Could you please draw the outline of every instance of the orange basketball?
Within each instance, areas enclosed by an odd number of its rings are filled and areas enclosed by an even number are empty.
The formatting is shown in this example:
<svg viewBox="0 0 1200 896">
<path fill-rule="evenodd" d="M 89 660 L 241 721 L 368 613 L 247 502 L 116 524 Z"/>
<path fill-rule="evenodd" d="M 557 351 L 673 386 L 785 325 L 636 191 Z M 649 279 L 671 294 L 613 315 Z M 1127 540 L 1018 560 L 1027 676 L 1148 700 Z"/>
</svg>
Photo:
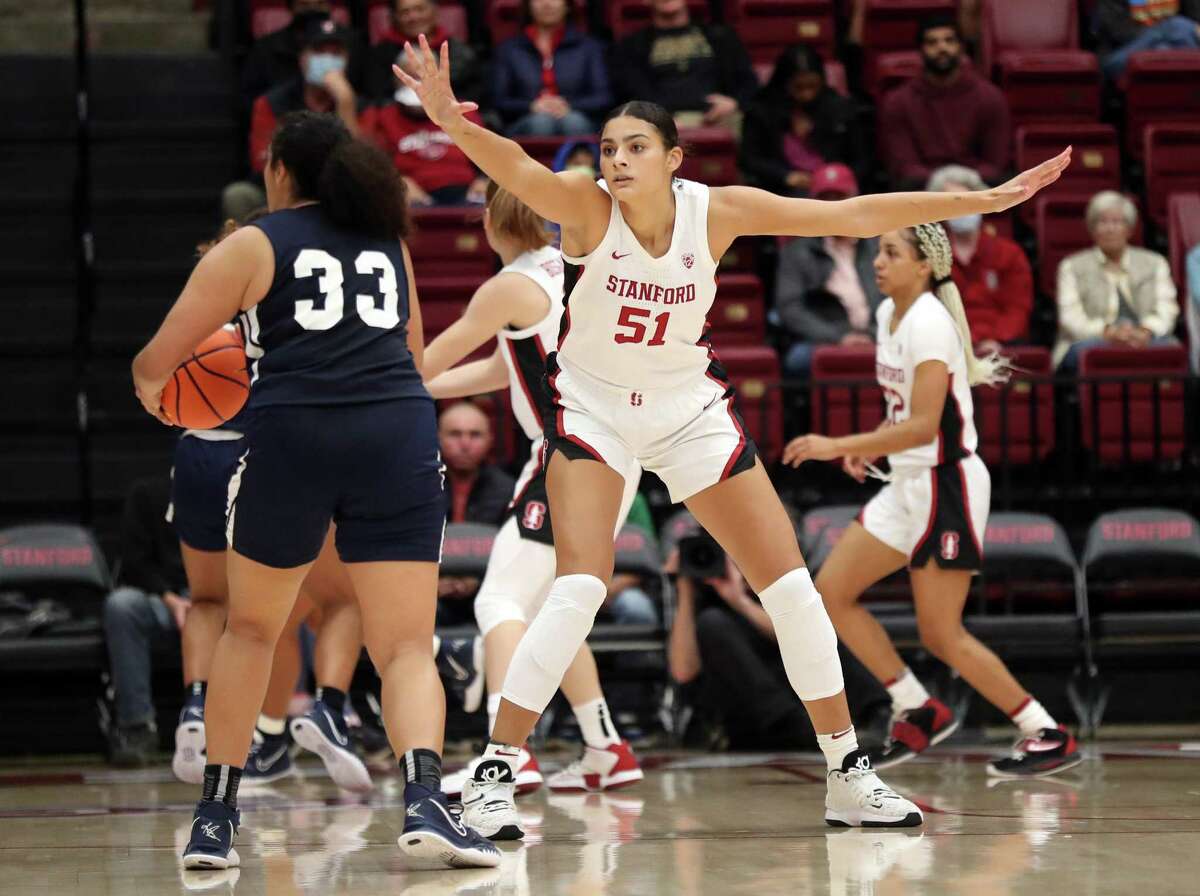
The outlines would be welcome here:
<svg viewBox="0 0 1200 896">
<path fill-rule="evenodd" d="M 245 404 L 249 393 L 249 378 L 243 341 L 236 327 L 226 326 L 206 338 L 195 350 L 192 356 L 175 371 L 162 393 L 161 406 L 167 418 L 176 425 L 190 429 L 210 429 L 218 427 L 239 412 Z"/>
</svg>

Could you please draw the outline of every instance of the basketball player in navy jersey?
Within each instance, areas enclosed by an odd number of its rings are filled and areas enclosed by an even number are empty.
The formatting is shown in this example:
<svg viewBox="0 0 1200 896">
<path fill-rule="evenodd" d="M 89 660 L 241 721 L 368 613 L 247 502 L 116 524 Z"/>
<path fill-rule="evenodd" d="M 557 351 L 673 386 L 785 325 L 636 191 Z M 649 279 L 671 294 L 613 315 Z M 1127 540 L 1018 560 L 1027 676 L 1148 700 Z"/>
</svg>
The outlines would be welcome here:
<svg viewBox="0 0 1200 896">
<path fill-rule="evenodd" d="M 207 756 L 203 788 L 183 860 L 186 868 L 219 869 L 236 866 L 237 792 L 256 714 L 265 692 L 274 645 L 332 522 L 337 524 L 335 543 L 361 606 L 365 643 L 381 678 L 384 722 L 405 776 L 406 811 L 399 846 L 415 862 L 439 867 L 496 866 L 499 851 L 451 814 L 440 786 L 445 703 L 432 652 L 438 564 L 445 519 L 445 500 L 433 402 L 421 382 L 422 331 L 408 251 L 401 241 L 409 227 L 402 181 L 379 150 L 355 140 L 334 116 L 302 112 L 286 117 L 272 139 L 265 176 L 270 214 L 226 239 L 201 260 L 158 332 L 133 362 L 135 389 L 148 412 L 162 419 L 161 392 L 168 378 L 201 340 L 236 313 L 242 312 L 251 371 L 247 444 L 229 488 L 229 618 L 214 655 L 206 702 Z"/>
<path fill-rule="evenodd" d="M 554 173 L 528 156 L 517 143 L 477 126 L 464 117 L 474 104 L 457 102 L 450 85 L 448 49 L 443 45 L 440 62 L 422 36 L 415 77 L 395 67 L 399 79 L 418 94 L 427 113 L 485 174 L 561 229 L 563 258 L 568 267 L 566 304 L 557 349 L 547 357 L 547 381 L 555 408 L 546 425 L 551 449 L 547 473 L 549 504 L 555 520 L 556 581 L 512 657 L 491 742 L 463 791 L 464 821 L 497 836 L 521 836 L 513 802 L 514 767 L 522 746 L 591 627 L 613 569 L 612 533 L 624 487 L 622 469 L 632 461 L 662 478 L 673 500 L 684 503 L 734 560 L 771 618 L 789 680 L 809 714 L 827 763 L 826 822 L 836 826 L 915 826 L 924 820 L 918 807 L 884 786 L 859 747 L 847 706 L 835 632 L 799 550 L 794 530 L 735 408 L 735 392 L 708 341 L 706 315 L 715 297 L 717 261 L 741 235 L 867 236 L 915 224 L 1011 207 L 1058 178 L 1070 159 L 1069 150 L 995 189 L 965 193 L 915 193 L 867 196 L 836 202 L 786 198 L 748 187 L 710 187 L 674 176 L 684 158 L 674 120 L 661 105 L 630 102 L 610 112 L 601 132 L 601 181 L 579 172 Z"/>
</svg>

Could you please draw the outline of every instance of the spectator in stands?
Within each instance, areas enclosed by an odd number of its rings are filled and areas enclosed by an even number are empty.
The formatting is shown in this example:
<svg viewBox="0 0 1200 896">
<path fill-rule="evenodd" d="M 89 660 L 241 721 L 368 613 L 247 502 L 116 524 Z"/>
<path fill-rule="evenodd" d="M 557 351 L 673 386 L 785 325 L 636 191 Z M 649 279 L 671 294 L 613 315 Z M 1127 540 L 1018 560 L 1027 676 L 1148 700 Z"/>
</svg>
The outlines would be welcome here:
<svg viewBox="0 0 1200 896">
<path fill-rule="evenodd" d="M 436 0 L 395 0 L 391 28 L 382 35 L 378 43 L 371 48 L 367 73 L 367 90 L 374 99 L 388 99 L 396 90 L 391 66 L 397 62 L 407 40 L 415 46 L 420 35 L 424 34 L 432 49 L 438 53 L 442 44 L 449 42 L 451 84 L 456 97 L 463 101 L 483 102 L 484 96 L 484 69 L 476 51 L 468 44 L 446 33 L 438 23 L 438 5 Z"/>
<path fill-rule="evenodd" d="M 434 206 L 480 204 L 484 201 L 487 182 L 445 132 L 430 121 L 414 91 L 396 81 L 393 100 L 368 109 L 362 116 L 362 130 L 377 142 L 390 157 L 404 178 L 410 206 Z M 407 72 L 416 75 L 415 63 L 403 52 L 396 63 Z M 483 124 L 477 113 L 471 112 L 465 117 L 477 124 Z"/>
<path fill-rule="evenodd" d="M 749 183 L 782 195 L 807 197 L 814 170 L 828 163 L 839 162 L 848 165 L 859 179 L 867 175 L 872 162 L 867 142 L 861 132 L 854 103 L 829 87 L 825 80 L 823 59 L 811 46 L 799 44 L 782 51 L 770 80 L 747 109 L 744 119 L 739 161 Z"/>
<path fill-rule="evenodd" d="M 1190 249 L 1186 257 L 1186 281 L 1189 300 L 1186 314 L 1188 336 L 1193 372 L 1200 373 L 1200 243 Z"/>
<path fill-rule="evenodd" d="M 493 66 L 494 104 L 504 120 L 506 132 L 511 136 L 547 136 L 589 134 L 596 130 L 598 120 L 611 108 L 613 102 L 604 50 L 599 42 L 578 30 L 574 22 L 575 11 L 569 0 L 522 0 L 521 32 L 498 46 Z"/>
<path fill-rule="evenodd" d="M 439 440 L 442 459 L 445 465 L 449 505 L 447 519 L 449 523 L 470 522 L 497 526 L 503 521 L 513 494 L 514 479 L 497 466 L 485 462 L 494 442 L 489 417 L 476 404 L 461 400 L 444 409 L 439 419 Z M 478 578 L 439 577 L 438 625 L 473 624 L 474 616 L 469 602 L 478 590 Z"/>
<path fill-rule="evenodd" d="M 742 111 L 753 98 L 759 86 L 748 53 L 735 32 L 724 26 L 692 23 L 687 0 L 651 0 L 652 25 L 625 38 L 614 47 L 611 69 L 620 100 L 651 100 L 662 105 L 674 114 L 679 127 L 720 126 L 739 132 Z"/>
<path fill-rule="evenodd" d="M 1140 51 L 1157 50 L 1200 50 L 1200 0 L 1099 0 L 1095 15 L 1097 43 L 1104 75 L 1114 81 L 1123 74 L 1131 55 Z"/>
<path fill-rule="evenodd" d="M 285 27 L 255 41 L 247 57 L 241 73 L 241 89 L 246 108 L 250 107 L 256 99 L 272 88 L 294 78 L 299 57 L 306 44 L 306 38 L 312 26 L 330 18 L 331 6 L 329 0 L 289 0 L 288 5 L 293 14 L 291 22 Z M 356 34 L 348 33 L 344 37 L 347 58 L 346 77 L 359 91 L 364 85 L 364 51 L 362 43 Z"/>
<path fill-rule="evenodd" d="M 280 119 L 289 112 L 304 110 L 336 113 L 353 135 L 360 135 L 359 117 L 365 106 L 348 79 L 346 71 L 349 58 L 350 32 L 327 17 L 308 19 L 304 33 L 299 40 L 301 49 L 291 79 L 274 87 L 254 101 L 249 139 L 249 161 L 255 180 L 237 182 L 226 187 L 222 200 L 224 217 L 241 221 L 253 210 L 266 204 L 262 175 L 270 142 Z"/>
<path fill-rule="evenodd" d="M 566 140 L 556 153 L 551 165 L 552 170 L 556 172 L 567 170 L 574 170 L 585 171 L 594 177 L 598 175 L 600 165 L 599 146 L 594 138 L 578 140 Z"/>
<path fill-rule="evenodd" d="M 1080 354 L 1089 348 L 1108 345 L 1132 348 L 1174 343 L 1173 332 L 1179 311 L 1175 288 L 1166 259 L 1156 252 L 1128 245 L 1137 222 L 1137 210 L 1131 201 L 1116 191 L 1102 191 L 1093 197 L 1086 210 L 1086 223 L 1095 245 L 1064 258 L 1058 267 L 1057 290 L 1059 337 L 1054 353 L 1055 363 L 1068 372 L 1077 369 Z"/>
<path fill-rule="evenodd" d="M 151 656 L 153 648 L 165 646 L 177 649 L 183 622 L 190 605 L 186 597 L 186 581 L 178 538 L 169 521 L 170 481 L 165 475 L 136 481 L 130 489 L 125 503 L 121 533 L 121 556 L 117 588 L 107 596 L 102 614 L 116 705 L 116 724 L 110 733 L 110 755 L 113 763 L 122 766 L 141 766 L 147 764 L 158 749 L 158 735 L 151 692 Z"/>
<path fill-rule="evenodd" d="M 960 291 L 977 355 L 1000 350 L 1002 345 L 1022 341 L 1028 337 L 1029 319 L 1033 304 L 1033 282 L 1029 262 L 1021 248 L 1011 240 L 985 231 L 981 215 L 969 215 L 946 221 L 946 227 L 954 256 L 952 276 Z M 949 165 L 938 169 L 931 176 L 926 189 L 935 192 L 958 192 L 986 189 L 986 185 L 976 170 L 960 165 Z"/>
<path fill-rule="evenodd" d="M 873 344 L 874 312 L 883 298 L 876 285 L 873 263 L 878 250 L 877 238 L 827 237 L 791 239 L 780 251 L 775 304 L 776 312 L 790 341 L 783 358 L 784 373 L 789 376 L 808 377 L 812 354 L 817 345 L 832 344 L 869 346 Z M 811 188 L 814 199 L 841 200 L 858 195 L 858 187 L 853 174 L 844 164 L 830 164 L 814 171 Z"/>
<path fill-rule="evenodd" d="M 1008 164 L 1011 139 L 1009 112 L 1002 92 L 975 71 L 964 55 L 958 26 L 951 15 L 934 15 L 922 20 L 918 37 L 924 72 L 884 97 L 880 117 L 880 130 L 883 150 L 893 185 L 899 189 L 921 189 L 935 168 L 955 162 L 976 169 L 989 184 L 1001 182 Z"/>
</svg>

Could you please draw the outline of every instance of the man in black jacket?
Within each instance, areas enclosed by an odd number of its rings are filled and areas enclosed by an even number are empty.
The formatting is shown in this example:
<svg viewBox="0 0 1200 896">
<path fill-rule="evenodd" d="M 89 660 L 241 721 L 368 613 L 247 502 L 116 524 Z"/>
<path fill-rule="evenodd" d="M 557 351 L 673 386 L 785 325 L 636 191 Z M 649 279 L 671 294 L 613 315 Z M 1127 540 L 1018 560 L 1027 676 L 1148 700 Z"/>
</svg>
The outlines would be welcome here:
<svg viewBox="0 0 1200 896">
<path fill-rule="evenodd" d="M 741 111 L 755 94 L 758 84 L 748 53 L 735 33 L 727 27 L 692 23 L 686 0 L 652 0 L 652 24 L 615 44 L 611 69 L 618 95 L 625 100 L 645 100 L 659 103 L 674 114 L 680 126 L 724 126 L 736 131 L 740 130 Z"/>
<path fill-rule="evenodd" d="M 123 514 L 121 552 L 118 574 L 119 587 L 108 595 L 104 603 L 103 622 L 116 701 L 116 725 L 110 738 L 112 762 L 122 766 L 146 765 L 159 744 L 151 692 L 151 650 L 157 646 L 178 650 L 179 634 L 190 603 L 184 596 L 186 581 L 178 538 L 169 520 L 170 506 L 170 480 L 164 476 L 137 480 L 129 490 Z"/>
</svg>

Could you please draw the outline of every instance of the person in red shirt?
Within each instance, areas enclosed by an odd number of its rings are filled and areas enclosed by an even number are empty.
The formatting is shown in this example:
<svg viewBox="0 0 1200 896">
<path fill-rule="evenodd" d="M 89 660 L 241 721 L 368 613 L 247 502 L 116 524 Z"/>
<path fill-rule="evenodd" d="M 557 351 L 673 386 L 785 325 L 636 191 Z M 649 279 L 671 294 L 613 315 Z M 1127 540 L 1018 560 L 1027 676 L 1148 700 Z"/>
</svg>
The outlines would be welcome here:
<svg viewBox="0 0 1200 896">
<path fill-rule="evenodd" d="M 439 23 L 439 8 L 436 0 L 394 0 L 391 28 L 381 34 L 370 52 L 367 76 L 367 89 L 374 100 L 382 100 L 390 97 L 395 88 L 391 67 L 403 51 L 405 42 L 410 42 L 416 47 L 420 35 L 424 34 L 432 50 L 439 53 L 442 44 L 449 42 L 450 78 L 455 94 L 460 100 L 481 102 L 485 99 L 483 85 L 485 68 L 471 45 L 450 35 Z M 473 14 L 468 6 L 467 16 L 469 23 Z"/>
<path fill-rule="evenodd" d="M 1002 345 L 1027 340 L 1033 301 L 1033 285 L 1030 265 L 1022 249 L 1012 240 L 987 232 L 979 215 L 970 215 L 946 221 L 946 225 L 954 257 L 952 276 L 960 291 L 977 354 L 998 351 Z M 925 189 L 932 192 L 954 192 L 987 188 L 978 171 L 961 165 L 948 165 L 934 171 Z"/>
<path fill-rule="evenodd" d="M 405 180 L 410 206 L 481 204 L 484 200 L 487 182 L 477 171 L 465 154 L 444 131 L 429 120 L 413 90 L 397 83 L 393 101 L 370 108 L 363 116 L 363 129 L 391 158 Z M 414 75 L 416 71 L 406 55 L 402 54 L 396 63 Z M 471 122 L 483 125 L 476 112 L 465 115 Z"/>
</svg>

